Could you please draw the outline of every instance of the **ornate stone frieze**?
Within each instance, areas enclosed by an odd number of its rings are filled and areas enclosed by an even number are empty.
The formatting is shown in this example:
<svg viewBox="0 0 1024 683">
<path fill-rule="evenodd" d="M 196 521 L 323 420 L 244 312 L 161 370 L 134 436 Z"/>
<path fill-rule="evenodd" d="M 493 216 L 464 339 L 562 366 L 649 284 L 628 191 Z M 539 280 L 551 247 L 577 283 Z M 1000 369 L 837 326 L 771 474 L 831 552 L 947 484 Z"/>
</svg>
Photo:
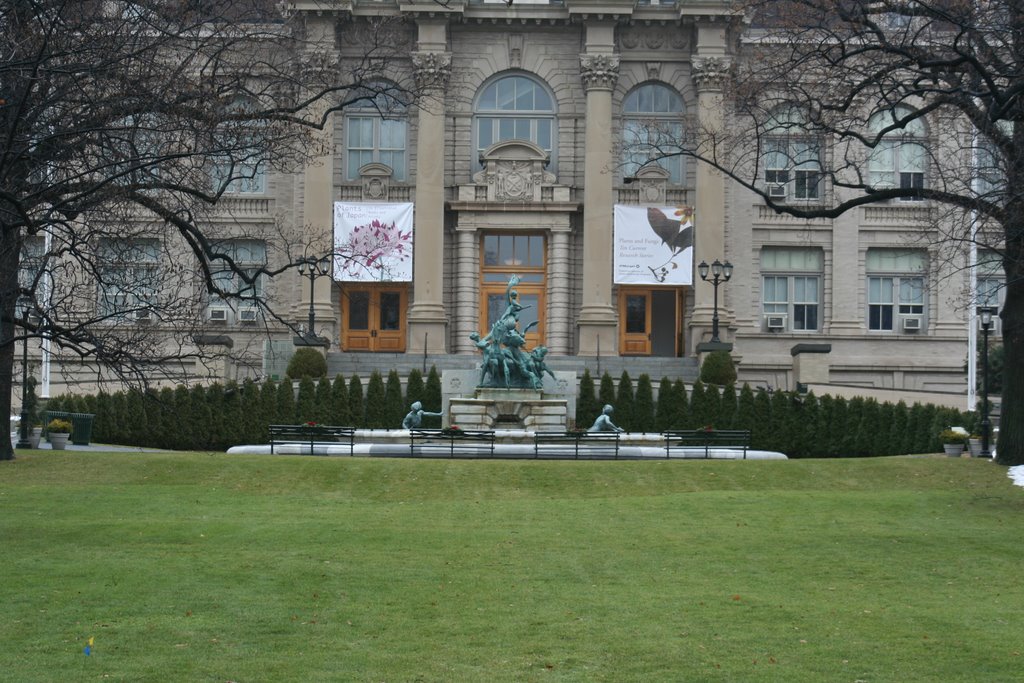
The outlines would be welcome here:
<svg viewBox="0 0 1024 683">
<path fill-rule="evenodd" d="M 622 29 L 619 34 L 619 43 L 622 48 L 631 50 L 638 49 L 655 50 L 669 48 L 678 50 L 685 49 L 690 42 L 688 29 L 679 27 L 663 28 L 648 26 L 630 26 Z"/>
<path fill-rule="evenodd" d="M 446 88 L 451 74 L 451 61 L 452 57 L 451 53 L 431 52 L 415 52 L 411 54 L 417 83 L 420 88 Z"/>
<path fill-rule="evenodd" d="M 693 80 L 699 89 L 721 89 L 730 78 L 730 59 L 723 57 L 698 57 L 693 60 L 692 71 Z"/>
<path fill-rule="evenodd" d="M 302 75 L 305 80 L 313 80 L 321 78 L 325 75 L 338 70 L 338 54 L 322 50 L 306 52 L 301 59 L 301 71 Z"/>
<path fill-rule="evenodd" d="M 582 79 L 586 90 L 596 89 L 611 90 L 617 81 L 620 61 L 618 55 L 608 54 L 582 54 L 580 58 Z"/>
</svg>

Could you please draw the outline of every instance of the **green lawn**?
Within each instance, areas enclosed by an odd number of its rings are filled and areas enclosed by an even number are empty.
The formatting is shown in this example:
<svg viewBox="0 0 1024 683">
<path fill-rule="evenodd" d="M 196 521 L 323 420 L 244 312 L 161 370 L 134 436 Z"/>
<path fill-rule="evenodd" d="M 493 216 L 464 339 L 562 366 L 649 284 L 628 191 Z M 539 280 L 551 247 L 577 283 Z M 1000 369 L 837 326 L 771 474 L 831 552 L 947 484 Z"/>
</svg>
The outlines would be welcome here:
<svg viewBox="0 0 1024 683">
<path fill-rule="evenodd" d="M 1003 468 L 984 461 L 938 457 L 841 460 L 716 462 L 446 461 L 183 454 L 28 453 L 0 466 L 0 606 L 3 628 L 0 681 L 389 681 L 771 681 L 798 682 L 1019 681 L 1024 667 L 1024 489 L 1012 485 Z M 90 657 L 82 650 L 94 638 Z"/>
</svg>

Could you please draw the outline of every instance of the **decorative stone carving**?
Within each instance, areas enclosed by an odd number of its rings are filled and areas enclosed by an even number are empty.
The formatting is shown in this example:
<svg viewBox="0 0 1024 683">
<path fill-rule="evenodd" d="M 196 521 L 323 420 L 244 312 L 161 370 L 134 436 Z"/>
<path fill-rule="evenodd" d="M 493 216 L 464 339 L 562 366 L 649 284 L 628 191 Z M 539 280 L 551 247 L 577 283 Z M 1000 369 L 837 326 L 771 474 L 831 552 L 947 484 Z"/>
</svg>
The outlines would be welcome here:
<svg viewBox="0 0 1024 683">
<path fill-rule="evenodd" d="M 487 186 L 488 201 L 507 201 L 534 202 L 541 201 L 541 187 L 556 183 L 556 176 L 544 169 L 549 161 L 548 155 L 541 149 L 532 143 L 521 140 L 512 140 L 497 143 L 484 151 L 480 159 L 484 169 L 473 176 L 473 182 Z"/>
<path fill-rule="evenodd" d="M 661 70 L 662 64 L 658 61 L 651 61 L 646 63 L 647 78 L 650 80 L 660 80 L 661 76 Z"/>
<path fill-rule="evenodd" d="M 522 56 L 524 41 L 524 36 L 520 33 L 512 33 L 508 35 L 509 49 L 509 64 L 511 68 L 522 68 Z"/>
<path fill-rule="evenodd" d="M 608 54 L 586 54 L 580 55 L 581 73 L 585 89 L 612 90 L 617 80 L 620 60 L 618 55 Z"/>
<path fill-rule="evenodd" d="M 656 163 L 649 163 L 640 169 L 634 177 L 634 181 L 638 186 L 639 204 L 666 204 L 666 187 L 671 174 Z"/>
<path fill-rule="evenodd" d="M 315 51 L 311 51 L 303 55 L 301 59 L 301 71 L 302 75 L 305 80 L 311 80 L 321 78 L 326 74 L 337 70 L 338 66 L 338 54 L 326 51 L 319 50 Z"/>
<path fill-rule="evenodd" d="M 451 74 L 451 61 L 452 57 L 451 53 L 428 52 L 413 52 L 412 57 L 417 85 L 422 88 L 434 87 L 443 89 L 447 87 Z"/>
<path fill-rule="evenodd" d="M 667 47 L 674 49 L 685 49 L 690 44 L 689 29 L 684 27 L 676 28 L 659 28 L 651 26 L 630 26 L 622 29 L 618 35 L 621 47 L 628 50 L 639 49 L 657 50 Z"/>
<path fill-rule="evenodd" d="M 363 199 L 369 201 L 385 201 L 389 198 L 390 184 L 393 174 L 393 169 L 383 163 L 373 162 L 360 167 L 358 172 L 361 180 Z"/>
<path fill-rule="evenodd" d="M 692 77 L 699 89 L 721 89 L 729 79 L 730 63 L 729 59 L 724 57 L 699 57 L 694 59 L 692 67 Z"/>
</svg>

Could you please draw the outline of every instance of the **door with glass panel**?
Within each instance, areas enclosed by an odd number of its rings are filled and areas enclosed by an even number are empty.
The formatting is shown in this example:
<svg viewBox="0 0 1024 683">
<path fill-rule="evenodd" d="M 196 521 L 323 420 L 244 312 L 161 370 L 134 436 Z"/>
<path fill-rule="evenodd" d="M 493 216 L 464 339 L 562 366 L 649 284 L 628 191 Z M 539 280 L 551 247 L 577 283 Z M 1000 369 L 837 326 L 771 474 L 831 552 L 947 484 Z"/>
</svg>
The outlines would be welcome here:
<svg viewBox="0 0 1024 683">
<path fill-rule="evenodd" d="M 496 321 L 500 319 L 508 306 L 508 281 L 514 275 L 520 279 L 514 288 L 521 309 L 518 315 L 520 332 L 525 334 L 527 349 L 544 343 L 545 313 L 546 306 L 545 239 L 543 234 L 515 233 L 485 233 L 481 242 L 481 307 L 479 321 L 481 336 L 486 335 Z"/>
<path fill-rule="evenodd" d="M 342 349 L 346 351 L 390 352 L 404 352 L 406 343 L 406 314 L 407 288 L 392 285 L 344 286 L 342 293 L 341 307 L 342 313 Z"/>
<path fill-rule="evenodd" d="M 683 300 L 679 289 L 622 287 L 619 292 L 619 352 L 623 355 L 642 355 L 671 357 L 678 356 L 681 347 L 680 324 L 682 313 L 680 309 Z"/>
</svg>

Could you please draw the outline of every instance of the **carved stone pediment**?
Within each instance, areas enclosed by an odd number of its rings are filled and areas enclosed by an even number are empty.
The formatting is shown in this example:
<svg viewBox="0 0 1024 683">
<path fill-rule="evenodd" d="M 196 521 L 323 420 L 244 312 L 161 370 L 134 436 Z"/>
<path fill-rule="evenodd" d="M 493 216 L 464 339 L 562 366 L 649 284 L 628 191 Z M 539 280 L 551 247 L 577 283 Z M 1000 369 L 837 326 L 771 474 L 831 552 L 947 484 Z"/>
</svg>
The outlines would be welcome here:
<svg viewBox="0 0 1024 683">
<path fill-rule="evenodd" d="M 664 203 L 666 194 L 666 187 L 671 175 L 667 170 L 655 163 L 649 163 L 637 171 L 630 181 L 636 183 L 639 191 L 639 201 L 644 204 L 651 204 Z"/>
<path fill-rule="evenodd" d="M 393 169 L 385 164 L 377 162 L 372 162 L 360 167 L 358 171 L 362 188 L 363 199 L 371 201 L 382 201 L 388 199 L 389 189 L 393 174 Z"/>
<path fill-rule="evenodd" d="M 480 159 L 483 169 L 472 177 L 474 182 L 487 187 L 488 201 L 519 201 L 528 202 L 541 200 L 541 186 L 552 185 L 556 182 L 556 175 L 545 170 L 550 160 L 546 152 L 531 142 L 522 140 L 511 140 L 497 143 L 491 146 L 482 153 Z"/>
</svg>

